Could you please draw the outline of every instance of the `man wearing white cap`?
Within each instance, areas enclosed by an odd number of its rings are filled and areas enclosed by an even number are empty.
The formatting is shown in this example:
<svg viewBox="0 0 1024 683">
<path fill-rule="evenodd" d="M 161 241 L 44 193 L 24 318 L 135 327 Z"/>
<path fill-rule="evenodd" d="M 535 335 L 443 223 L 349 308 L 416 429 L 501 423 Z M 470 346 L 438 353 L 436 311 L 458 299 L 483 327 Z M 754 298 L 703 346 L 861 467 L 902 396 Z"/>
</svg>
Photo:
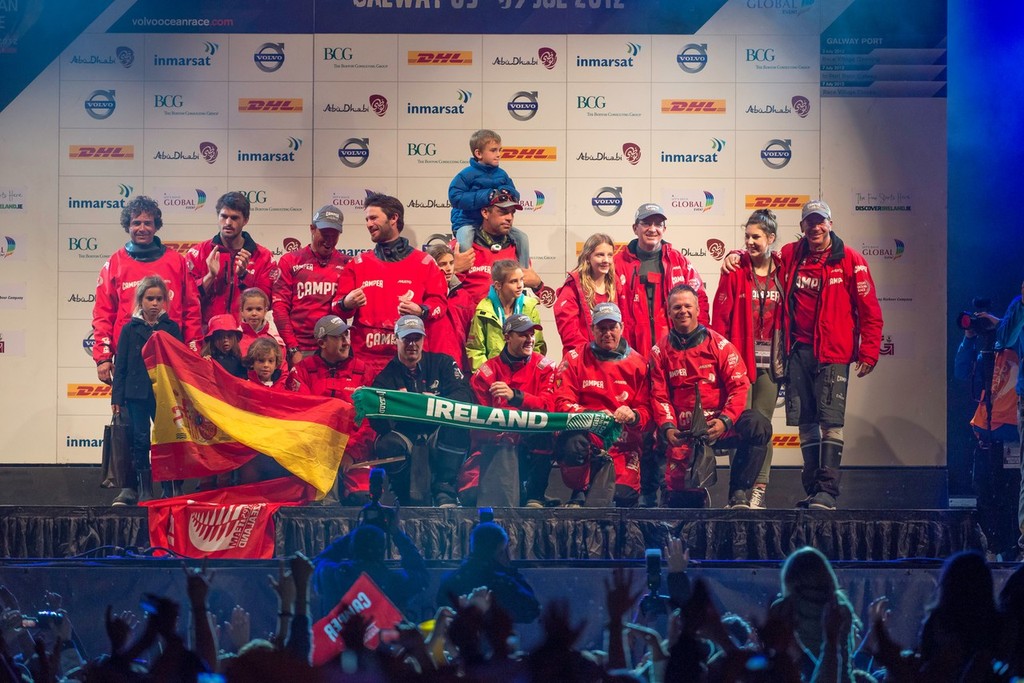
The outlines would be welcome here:
<svg viewBox="0 0 1024 683">
<path fill-rule="evenodd" d="M 305 356 L 310 355 L 319 348 L 318 341 L 313 335 L 315 322 L 330 312 L 342 271 L 349 258 L 335 249 L 342 231 L 343 218 L 339 209 L 332 205 L 324 205 L 314 215 L 310 227 L 310 244 L 306 247 L 283 255 L 279 261 L 279 275 L 273 286 L 272 309 L 276 326 L 286 346 L 289 365 L 293 367 Z"/>
<path fill-rule="evenodd" d="M 864 257 L 847 246 L 832 230 L 831 209 L 823 200 L 813 200 L 802 206 L 801 223 L 803 238 L 782 247 L 780 275 L 786 315 L 779 316 L 784 337 L 787 425 L 798 426 L 803 460 L 802 482 L 807 496 L 797 507 L 834 510 L 839 492 L 840 466 L 844 440 L 843 432 L 850 366 L 854 362 L 858 377 L 864 377 L 874 369 L 879 357 L 883 323 L 874 283 Z"/>
<path fill-rule="evenodd" d="M 636 238 L 617 251 L 614 257 L 614 269 L 617 279 L 617 294 L 618 304 L 624 313 L 624 332 L 630 346 L 649 360 L 651 347 L 672 328 L 667 309 L 668 294 L 676 285 L 687 284 L 697 292 L 700 304 L 700 324 L 709 325 L 709 301 L 704 283 L 686 256 L 663 239 L 667 226 L 665 211 L 659 204 L 647 202 L 637 208 L 632 228 Z M 641 464 L 641 506 L 652 507 L 656 504 L 659 486 L 664 479 L 664 457 L 662 449 L 649 446 L 644 449 Z"/>
<path fill-rule="evenodd" d="M 639 499 L 640 458 L 645 434 L 651 422 L 648 362 L 643 356 L 631 348 L 623 335 L 623 315 L 615 303 L 605 302 L 595 306 L 592 312 L 592 342 L 582 349 L 569 351 L 564 357 L 555 380 L 555 411 L 562 412 L 602 411 L 609 414 L 623 426 L 619 439 L 604 452 L 599 440 L 591 433 L 577 431 L 564 432 L 559 436 L 555 449 L 563 480 L 574 491 L 571 505 L 634 507 Z M 602 485 L 601 461 L 610 459 L 615 473 L 608 486 Z"/>
<path fill-rule="evenodd" d="M 401 504 L 430 504 L 430 496 L 437 507 L 455 507 L 457 503 L 457 476 L 468 446 L 468 432 L 464 429 L 437 427 L 431 424 L 375 417 L 369 421 L 377 436 L 374 448 L 376 458 L 404 457 L 405 461 L 387 466 L 392 490 Z M 397 353 L 374 378 L 372 387 L 433 395 L 469 403 L 473 403 L 473 395 L 454 359 L 445 354 L 423 351 L 426 333 L 422 318 L 415 315 L 403 315 L 396 322 L 394 332 L 397 342 Z M 427 462 L 413 460 L 418 447 L 426 447 L 428 455 Z M 420 480 L 427 478 L 429 469 L 429 485 Z"/>
</svg>

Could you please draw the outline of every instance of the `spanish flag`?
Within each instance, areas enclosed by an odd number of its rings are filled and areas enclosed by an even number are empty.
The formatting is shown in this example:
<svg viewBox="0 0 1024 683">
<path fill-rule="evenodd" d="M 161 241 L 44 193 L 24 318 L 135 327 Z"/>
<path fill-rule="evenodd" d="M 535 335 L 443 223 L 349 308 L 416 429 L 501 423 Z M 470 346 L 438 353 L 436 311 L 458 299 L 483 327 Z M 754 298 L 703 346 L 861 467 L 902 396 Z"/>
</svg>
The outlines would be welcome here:
<svg viewBox="0 0 1024 683">
<path fill-rule="evenodd" d="M 346 401 L 275 391 L 256 383 L 235 378 L 217 363 L 200 357 L 166 333 L 155 332 L 143 348 L 143 357 L 152 382 L 157 405 L 152 438 L 152 465 L 154 478 L 158 480 L 200 478 L 235 469 L 259 453 L 268 455 L 297 477 L 316 488 L 318 500 L 332 487 L 349 437 L 345 430 L 352 424 L 352 407 Z"/>
</svg>

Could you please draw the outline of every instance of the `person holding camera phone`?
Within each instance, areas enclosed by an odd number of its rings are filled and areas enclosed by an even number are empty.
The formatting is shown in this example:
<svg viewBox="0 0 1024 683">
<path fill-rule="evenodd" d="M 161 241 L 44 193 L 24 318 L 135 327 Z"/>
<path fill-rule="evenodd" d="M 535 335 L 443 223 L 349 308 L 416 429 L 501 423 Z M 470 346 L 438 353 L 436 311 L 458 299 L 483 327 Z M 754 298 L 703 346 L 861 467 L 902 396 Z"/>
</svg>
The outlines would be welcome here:
<svg viewBox="0 0 1024 683">
<path fill-rule="evenodd" d="M 1021 283 L 1021 295 L 1014 298 L 1010 304 L 996 331 L 995 348 L 997 352 L 1009 349 L 1015 351 L 1019 359 L 1024 357 L 1024 300 L 1024 282 Z M 1018 540 L 1018 559 L 1024 557 L 1024 457 L 1022 457 L 1021 471 L 1022 481 L 1019 494 L 1018 513 L 1018 522 L 1021 534 Z M 1024 446 L 1024 373 L 1019 373 L 1016 386 L 1016 392 L 1018 396 L 1018 430 L 1022 446 Z"/>
</svg>

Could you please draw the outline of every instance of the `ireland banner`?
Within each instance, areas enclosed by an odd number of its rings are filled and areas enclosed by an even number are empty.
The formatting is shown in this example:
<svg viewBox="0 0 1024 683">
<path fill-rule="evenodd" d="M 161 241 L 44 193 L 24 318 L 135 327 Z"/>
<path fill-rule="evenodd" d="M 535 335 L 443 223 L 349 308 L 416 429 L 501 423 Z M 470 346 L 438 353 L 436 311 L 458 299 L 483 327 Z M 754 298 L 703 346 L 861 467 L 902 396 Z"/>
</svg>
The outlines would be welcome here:
<svg viewBox="0 0 1024 683">
<path fill-rule="evenodd" d="M 504 432 L 554 432 L 570 430 L 588 431 L 600 437 L 607 447 L 618 439 L 622 427 L 606 412 L 559 413 L 495 408 L 462 402 L 426 394 L 361 387 L 353 392 L 353 400 L 357 413 L 356 422 L 366 418 L 382 417 L 395 420 L 408 420 L 446 426 Z"/>
</svg>

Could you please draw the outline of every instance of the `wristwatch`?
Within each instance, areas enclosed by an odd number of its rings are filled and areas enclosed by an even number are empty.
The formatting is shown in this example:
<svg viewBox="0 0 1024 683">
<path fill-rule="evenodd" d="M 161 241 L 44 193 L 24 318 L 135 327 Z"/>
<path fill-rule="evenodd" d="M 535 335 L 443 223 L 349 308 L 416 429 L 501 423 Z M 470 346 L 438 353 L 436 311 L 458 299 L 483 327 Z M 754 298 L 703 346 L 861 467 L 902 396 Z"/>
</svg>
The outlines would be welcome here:
<svg viewBox="0 0 1024 683">
<path fill-rule="evenodd" d="M 298 347 L 291 347 L 287 349 L 289 357 L 295 354 L 296 353 L 301 351 L 302 350 Z"/>
</svg>

